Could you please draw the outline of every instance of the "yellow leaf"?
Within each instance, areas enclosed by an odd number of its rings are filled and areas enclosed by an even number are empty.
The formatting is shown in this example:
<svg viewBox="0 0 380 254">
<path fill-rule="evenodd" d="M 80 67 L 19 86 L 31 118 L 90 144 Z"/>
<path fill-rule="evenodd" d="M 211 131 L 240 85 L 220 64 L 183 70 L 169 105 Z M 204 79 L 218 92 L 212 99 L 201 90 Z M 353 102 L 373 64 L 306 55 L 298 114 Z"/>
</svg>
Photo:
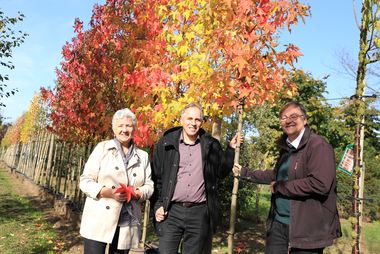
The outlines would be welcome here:
<svg viewBox="0 0 380 254">
<path fill-rule="evenodd" d="M 187 52 L 188 48 L 187 45 L 183 45 L 179 46 L 178 52 L 177 50 L 179 56 L 184 56 Z"/>
<path fill-rule="evenodd" d="M 185 20 L 188 20 L 191 14 L 190 10 L 186 10 L 183 14 L 185 18 Z"/>
<path fill-rule="evenodd" d="M 175 44 L 177 44 L 183 40 L 182 35 L 180 34 L 176 34 L 172 36 L 173 40 L 174 40 Z"/>
<path fill-rule="evenodd" d="M 185 34 L 186 39 L 190 41 L 191 39 L 195 38 L 195 33 L 194 32 L 190 32 Z"/>
<path fill-rule="evenodd" d="M 202 32 L 203 28 L 204 30 L 204 25 L 201 23 L 197 23 L 199 24 L 195 25 L 194 30 L 197 34 Z"/>
</svg>

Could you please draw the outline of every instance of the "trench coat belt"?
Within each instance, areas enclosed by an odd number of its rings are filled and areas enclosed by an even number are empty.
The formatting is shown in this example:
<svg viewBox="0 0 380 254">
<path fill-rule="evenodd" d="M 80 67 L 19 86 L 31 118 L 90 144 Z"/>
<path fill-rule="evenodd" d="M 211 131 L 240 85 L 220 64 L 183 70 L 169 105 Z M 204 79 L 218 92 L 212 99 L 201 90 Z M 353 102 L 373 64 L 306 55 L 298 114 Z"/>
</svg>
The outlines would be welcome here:
<svg viewBox="0 0 380 254">
<path fill-rule="evenodd" d="M 177 205 L 188 208 L 201 205 L 206 204 L 206 201 L 195 203 L 197 202 L 175 202 L 174 200 L 173 204 L 176 205 Z"/>
</svg>

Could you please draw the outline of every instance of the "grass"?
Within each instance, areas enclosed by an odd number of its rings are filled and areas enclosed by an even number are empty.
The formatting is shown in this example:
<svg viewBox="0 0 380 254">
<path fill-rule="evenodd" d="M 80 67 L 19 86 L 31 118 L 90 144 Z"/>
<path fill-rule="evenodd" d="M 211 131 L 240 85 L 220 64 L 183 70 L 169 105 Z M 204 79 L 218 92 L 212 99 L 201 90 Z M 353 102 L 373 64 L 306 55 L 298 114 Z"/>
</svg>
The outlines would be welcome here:
<svg viewBox="0 0 380 254">
<path fill-rule="evenodd" d="M 380 254 L 380 222 L 376 221 L 371 223 L 363 223 L 362 232 L 363 232 L 362 237 L 362 253 L 369 254 Z M 353 240 L 352 237 L 352 232 L 351 223 L 346 220 L 341 220 L 342 232 L 342 237 L 338 239 L 336 243 L 332 246 L 328 247 L 325 252 L 327 254 L 336 254 L 351 253 L 352 246 L 351 244 Z"/>
<path fill-rule="evenodd" d="M 362 226 L 364 237 L 363 241 L 369 253 L 373 254 L 377 253 L 376 254 L 380 253 L 380 222 L 376 221 L 377 222 L 367 223 L 363 223 L 363 228 Z"/>
<path fill-rule="evenodd" d="M 326 248 L 324 252 L 326 254 L 340 254 L 351 253 L 352 248 L 351 244 L 352 242 L 351 231 L 352 233 L 350 221 L 345 220 L 341 220 L 342 237 L 337 239 L 333 245 Z"/>
<path fill-rule="evenodd" d="M 43 214 L 38 207 L 27 199 L 12 192 L 12 184 L 4 171 L 0 171 L 0 252 L 4 254 L 25 253 L 55 253 L 59 252 L 59 242 L 56 234 L 50 225 L 46 223 L 43 217 Z"/>
</svg>

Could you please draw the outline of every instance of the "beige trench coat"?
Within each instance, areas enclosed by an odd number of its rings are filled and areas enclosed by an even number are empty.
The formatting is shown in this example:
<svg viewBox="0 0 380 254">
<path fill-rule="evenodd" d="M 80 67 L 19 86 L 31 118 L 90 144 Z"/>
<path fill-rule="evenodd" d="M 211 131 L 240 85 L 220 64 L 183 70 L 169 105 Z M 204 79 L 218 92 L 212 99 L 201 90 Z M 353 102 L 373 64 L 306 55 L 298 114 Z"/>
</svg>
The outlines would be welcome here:
<svg viewBox="0 0 380 254">
<path fill-rule="evenodd" d="M 117 226 L 122 205 L 123 204 L 111 198 L 104 198 L 98 199 L 97 196 L 103 186 L 111 188 L 115 188 L 119 187 L 121 183 L 138 187 L 142 194 L 140 200 L 132 200 L 131 202 L 133 215 L 141 220 L 141 202 L 149 198 L 153 192 L 153 182 L 151 179 L 151 171 L 148 154 L 144 151 L 135 147 L 132 157 L 129 161 L 127 170 L 126 170 L 121 156 L 118 152 L 114 140 L 107 140 L 99 143 L 94 149 L 85 165 L 83 173 L 80 178 L 80 188 L 87 196 L 83 210 L 80 230 L 80 234 L 85 238 L 106 243 L 111 243 Z M 124 249 L 137 248 L 141 234 L 140 225 L 121 227 L 118 242 L 118 249 Z"/>
</svg>

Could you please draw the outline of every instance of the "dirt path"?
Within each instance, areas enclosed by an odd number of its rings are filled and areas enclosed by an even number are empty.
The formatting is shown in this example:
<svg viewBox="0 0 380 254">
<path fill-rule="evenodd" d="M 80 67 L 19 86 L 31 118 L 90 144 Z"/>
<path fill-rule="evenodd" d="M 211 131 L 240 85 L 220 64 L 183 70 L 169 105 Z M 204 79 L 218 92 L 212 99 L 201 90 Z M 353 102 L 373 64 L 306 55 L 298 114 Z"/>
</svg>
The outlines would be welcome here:
<svg viewBox="0 0 380 254">
<path fill-rule="evenodd" d="M 79 254 L 83 252 L 82 240 L 80 236 L 78 227 L 68 220 L 62 215 L 57 213 L 54 208 L 51 200 L 45 199 L 42 194 L 43 190 L 38 186 L 24 176 L 14 172 L 11 173 L 7 166 L 3 164 L 0 164 L 0 169 L 4 175 L 8 176 L 12 184 L 12 192 L 21 196 L 25 197 L 30 200 L 33 205 L 40 209 L 43 213 L 44 220 L 51 225 L 56 232 L 60 239 L 64 244 L 65 251 L 61 252 L 62 253 Z"/>
</svg>

